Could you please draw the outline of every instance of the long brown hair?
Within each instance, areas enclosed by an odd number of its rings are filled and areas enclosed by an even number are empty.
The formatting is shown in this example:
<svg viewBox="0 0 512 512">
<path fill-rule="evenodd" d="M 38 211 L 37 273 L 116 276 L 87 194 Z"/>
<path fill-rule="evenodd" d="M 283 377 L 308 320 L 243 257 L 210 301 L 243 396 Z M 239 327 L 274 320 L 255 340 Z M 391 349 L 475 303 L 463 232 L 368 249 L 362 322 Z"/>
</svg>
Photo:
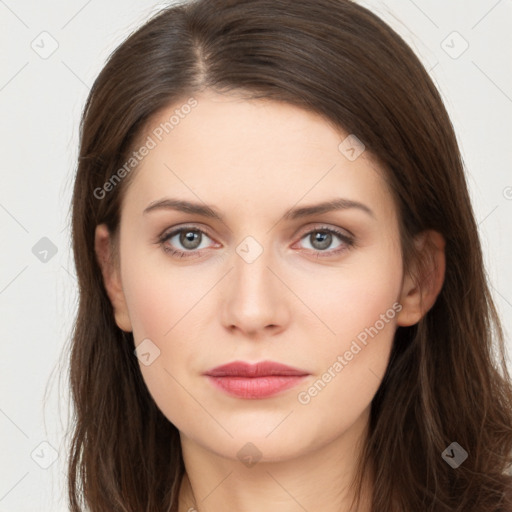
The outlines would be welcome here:
<svg viewBox="0 0 512 512">
<path fill-rule="evenodd" d="M 265 98 L 285 102 L 320 114 L 329 122 L 358 137 L 383 168 L 399 212 L 401 244 L 406 271 L 414 257 L 413 236 L 430 228 L 442 234 L 446 241 L 446 269 L 444 285 L 434 305 L 417 325 L 397 329 L 387 370 L 371 406 L 369 435 L 359 465 L 358 484 L 366 471 L 373 473 L 372 511 L 445 511 L 484 512 L 512 510 L 510 466 L 512 449 L 512 389 L 505 361 L 503 335 L 486 279 L 480 243 L 455 133 L 436 87 L 414 53 L 398 35 L 372 12 L 348 0 L 196 0 L 164 8 L 115 50 L 93 85 L 85 106 L 80 129 L 80 150 L 72 203 L 72 238 L 79 288 L 79 308 L 72 335 L 70 381 L 74 411 L 68 473 L 68 488 L 71 510 L 140 512 L 177 511 L 178 493 L 184 469 L 178 432 L 157 407 L 144 384 L 135 355 L 133 335 L 118 329 L 94 251 L 95 226 L 105 222 L 113 235 L 118 231 L 121 201 L 135 170 L 101 196 L 97 193 L 127 161 L 149 119 L 160 111 L 207 88 L 222 92 L 243 92 L 247 98 Z M 469 453 L 467 459 L 454 470 L 441 454 L 454 440 Z"/>
</svg>

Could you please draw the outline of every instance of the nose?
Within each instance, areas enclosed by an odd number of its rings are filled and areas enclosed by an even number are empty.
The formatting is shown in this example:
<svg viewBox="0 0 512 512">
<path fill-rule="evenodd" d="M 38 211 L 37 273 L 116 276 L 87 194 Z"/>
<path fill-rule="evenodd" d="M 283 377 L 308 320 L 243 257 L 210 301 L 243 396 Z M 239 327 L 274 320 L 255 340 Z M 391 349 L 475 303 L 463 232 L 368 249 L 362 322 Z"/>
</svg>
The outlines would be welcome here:
<svg viewBox="0 0 512 512">
<path fill-rule="evenodd" d="M 233 254 L 233 268 L 229 275 L 223 292 L 224 298 L 222 309 L 222 321 L 224 326 L 232 332 L 238 332 L 248 337 L 255 338 L 278 334 L 286 327 L 290 316 L 288 300 L 291 293 L 279 277 L 275 263 L 270 254 L 270 250 L 263 250 L 256 259 L 248 258 L 242 252 Z"/>
</svg>

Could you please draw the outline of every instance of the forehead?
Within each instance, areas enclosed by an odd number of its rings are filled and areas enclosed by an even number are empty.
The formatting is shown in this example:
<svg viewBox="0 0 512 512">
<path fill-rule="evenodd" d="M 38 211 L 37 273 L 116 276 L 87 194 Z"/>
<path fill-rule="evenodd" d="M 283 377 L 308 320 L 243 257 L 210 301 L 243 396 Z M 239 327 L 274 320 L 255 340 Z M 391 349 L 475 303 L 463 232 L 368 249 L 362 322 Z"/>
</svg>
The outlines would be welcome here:
<svg viewBox="0 0 512 512">
<path fill-rule="evenodd" d="M 367 150 L 355 159 L 349 159 L 344 152 L 347 144 L 340 146 L 349 134 L 335 127 L 321 116 L 289 104 L 262 99 L 247 100 L 235 95 L 204 92 L 193 97 L 197 103 L 193 108 L 182 108 L 186 101 L 178 102 L 159 112 L 152 118 L 139 138 L 139 142 L 150 147 L 134 172 L 135 176 L 127 191 L 124 203 L 142 212 L 149 203 L 168 195 L 217 205 L 221 209 L 235 208 L 239 212 L 266 214 L 276 207 L 282 215 L 284 207 L 303 202 L 308 204 L 337 197 L 369 203 L 373 210 L 394 213 L 394 206 L 381 169 Z"/>
</svg>

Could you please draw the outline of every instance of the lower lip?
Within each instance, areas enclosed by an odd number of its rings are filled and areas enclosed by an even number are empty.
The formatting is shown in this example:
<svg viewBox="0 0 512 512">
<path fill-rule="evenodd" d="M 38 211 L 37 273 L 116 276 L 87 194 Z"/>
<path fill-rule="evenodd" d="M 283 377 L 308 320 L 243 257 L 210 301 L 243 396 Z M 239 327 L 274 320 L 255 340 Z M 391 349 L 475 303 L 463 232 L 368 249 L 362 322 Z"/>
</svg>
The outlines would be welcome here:
<svg viewBox="0 0 512 512">
<path fill-rule="evenodd" d="M 213 385 L 230 395 L 246 399 L 261 399 L 275 395 L 280 392 L 291 388 L 295 386 L 305 379 L 306 375 L 301 376 L 276 376 L 254 377 L 235 377 L 231 376 L 219 377 L 208 376 L 208 378 Z"/>
</svg>

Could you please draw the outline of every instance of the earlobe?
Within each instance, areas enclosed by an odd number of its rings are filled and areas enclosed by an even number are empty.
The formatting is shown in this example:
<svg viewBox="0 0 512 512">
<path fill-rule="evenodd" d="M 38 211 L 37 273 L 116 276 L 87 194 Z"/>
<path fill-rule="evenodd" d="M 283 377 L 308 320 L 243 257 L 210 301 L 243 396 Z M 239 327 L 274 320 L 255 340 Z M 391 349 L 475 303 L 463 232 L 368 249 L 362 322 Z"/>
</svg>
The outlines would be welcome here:
<svg viewBox="0 0 512 512">
<path fill-rule="evenodd" d="M 119 270 L 115 264 L 112 255 L 112 243 L 109 230 L 105 224 L 96 226 L 95 235 L 95 249 L 96 257 L 102 273 L 105 288 L 113 308 L 116 323 L 120 329 L 126 332 L 131 332 L 132 328 L 121 282 Z"/>
<path fill-rule="evenodd" d="M 400 302 L 402 309 L 397 317 L 397 325 L 402 326 L 408 326 L 416 324 L 433 306 L 441 290 L 444 281 L 446 261 L 445 252 L 445 241 L 442 235 L 436 231 L 429 230 L 423 232 L 416 238 L 415 243 L 421 263 L 417 259 L 413 264 L 409 273 L 404 277 Z"/>
</svg>

